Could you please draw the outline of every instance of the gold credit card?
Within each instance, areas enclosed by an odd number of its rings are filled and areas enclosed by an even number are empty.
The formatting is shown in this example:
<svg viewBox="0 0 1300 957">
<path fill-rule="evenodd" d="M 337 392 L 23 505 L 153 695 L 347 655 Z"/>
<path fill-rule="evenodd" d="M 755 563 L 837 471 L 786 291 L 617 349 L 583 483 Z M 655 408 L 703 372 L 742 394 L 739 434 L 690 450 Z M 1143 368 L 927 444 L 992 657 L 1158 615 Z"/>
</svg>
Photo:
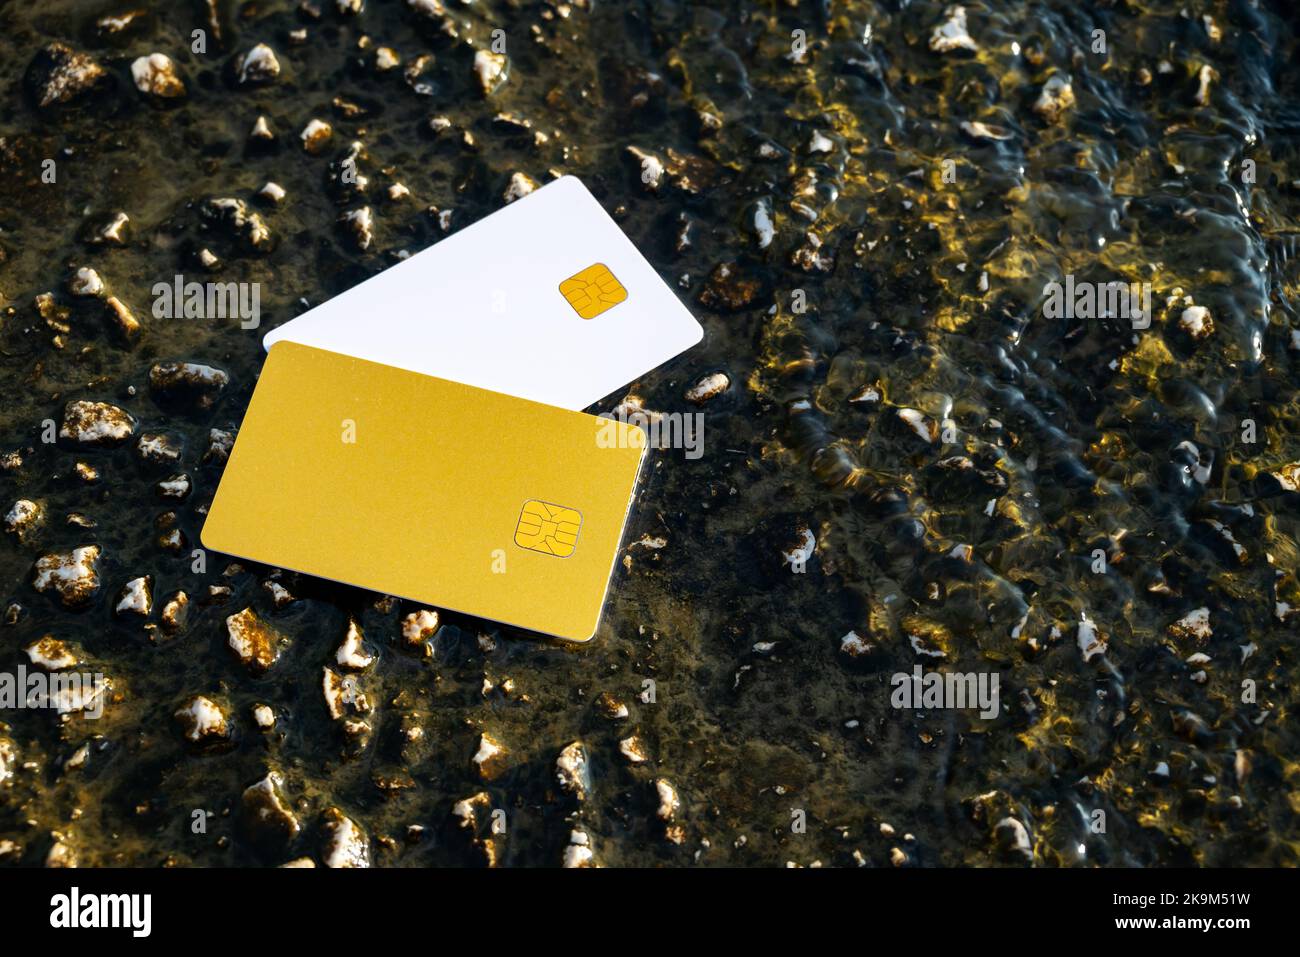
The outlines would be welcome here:
<svg viewBox="0 0 1300 957">
<path fill-rule="evenodd" d="M 636 427 L 282 340 L 271 348 L 202 531 L 203 545 L 220 552 L 575 641 L 586 641 L 595 633 L 644 452 L 644 434 Z"/>
</svg>

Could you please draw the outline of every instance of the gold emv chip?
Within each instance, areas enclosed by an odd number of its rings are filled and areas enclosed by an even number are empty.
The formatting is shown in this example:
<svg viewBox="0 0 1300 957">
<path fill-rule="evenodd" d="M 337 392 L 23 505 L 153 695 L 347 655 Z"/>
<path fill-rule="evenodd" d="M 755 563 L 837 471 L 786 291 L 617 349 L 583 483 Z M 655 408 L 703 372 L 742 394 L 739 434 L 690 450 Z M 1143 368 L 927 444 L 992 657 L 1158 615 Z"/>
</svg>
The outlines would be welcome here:
<svg viewBox="0 0 1300 957">
<path fill-rule="evenodd" d="M 596 263 L 565 280 L 558 286 L 561 293 L 582 319 L 592 319 L 627 299 L 628 291 L 604 264 Z"/>
<path fill-rule="evenodd" d="M 574 509 L 554 505 L 536 500 L 529 500 L 523 506 L 515 533 L 515 543 L 523 548 L 563 558 L 574 552 L 582 520 L 581 513 Z"/>
</svg>

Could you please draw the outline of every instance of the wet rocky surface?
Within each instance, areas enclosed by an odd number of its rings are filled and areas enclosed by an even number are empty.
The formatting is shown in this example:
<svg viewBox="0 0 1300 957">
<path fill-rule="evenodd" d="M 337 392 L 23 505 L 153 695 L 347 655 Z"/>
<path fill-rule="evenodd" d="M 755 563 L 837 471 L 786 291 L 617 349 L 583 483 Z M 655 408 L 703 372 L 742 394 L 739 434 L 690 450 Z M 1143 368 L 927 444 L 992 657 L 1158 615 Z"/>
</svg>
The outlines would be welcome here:
<svg viewBox="0 0 1300 957">
<path fill-rule="evenodd" d="M 85 693 L 0 713 L 0 863 L 32 865 L 1064 865 L 1296 864 L 1300 844 L 1295 632 L 1300 616 L 1300 321 L 1295 314 L 1300 238 L 1300 78 L 1294 16 L 1278 2 L 715 4 L 200 2 L 48 2 L 0 8 L 0 542 L 0 669 L 102 673 L 93 720 Z M 471 619 L 197 550 L 199 532 L 260 367 L 262 333 L 565 172 L 579 175 L 703 322 L 702 344 L 595 407 L 704 415 L 704 455 L 652 451 L 600 629 L 589 646 L 569 647 Z M 891 708 L 890 676 L 917 666 L 999 676 L 1002 714 Z M 1043 288 L 1066 277 L 1152 284 L 1149 328 L 1110 318 L 1047 318 Z M 260 284 L 261 327 L 158 309 L 157 285 L 185 280 Z"/>
</svg>

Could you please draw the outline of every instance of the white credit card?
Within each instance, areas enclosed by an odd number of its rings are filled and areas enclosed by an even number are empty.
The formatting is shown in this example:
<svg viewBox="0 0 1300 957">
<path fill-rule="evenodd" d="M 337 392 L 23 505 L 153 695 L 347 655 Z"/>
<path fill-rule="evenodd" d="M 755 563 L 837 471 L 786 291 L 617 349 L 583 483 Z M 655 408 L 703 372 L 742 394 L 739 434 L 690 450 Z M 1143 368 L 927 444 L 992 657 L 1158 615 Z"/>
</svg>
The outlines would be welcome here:
<svg viewBox="0 0 1300 957">
<path fill-rule="evenodd" d="M 704 332 L 698 322 L 579 180 L 565 175 L 264 335 L 265 348 L 284 340 L 569 409 L 584 409 L 699 342 Z"/>
</svg>

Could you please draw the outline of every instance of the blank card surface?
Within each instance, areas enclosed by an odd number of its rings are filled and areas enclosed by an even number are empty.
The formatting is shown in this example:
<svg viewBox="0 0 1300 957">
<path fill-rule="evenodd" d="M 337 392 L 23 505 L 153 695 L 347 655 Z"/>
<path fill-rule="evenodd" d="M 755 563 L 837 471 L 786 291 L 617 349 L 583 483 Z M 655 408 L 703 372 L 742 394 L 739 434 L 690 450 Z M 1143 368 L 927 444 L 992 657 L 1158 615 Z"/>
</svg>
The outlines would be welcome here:
<svg viewBox="0 0 1300 957">
<path fill-rule="evenodd" d="M 291 342 L 281 342 L 270 351 L 202 531 L 203 545 L 216 551 L 575 641 L 589 640 L 596 629 L 643 456 L 644 432 L 625 424 Z"/>
<path fill-rule="evenodd" d="M 266 334 L 263 344 L 291 341 L 570 409 L 588 407 L 701 341 L 702 327 L 580 181 L 567 175 L 541 188 Z"/>
</svg>

